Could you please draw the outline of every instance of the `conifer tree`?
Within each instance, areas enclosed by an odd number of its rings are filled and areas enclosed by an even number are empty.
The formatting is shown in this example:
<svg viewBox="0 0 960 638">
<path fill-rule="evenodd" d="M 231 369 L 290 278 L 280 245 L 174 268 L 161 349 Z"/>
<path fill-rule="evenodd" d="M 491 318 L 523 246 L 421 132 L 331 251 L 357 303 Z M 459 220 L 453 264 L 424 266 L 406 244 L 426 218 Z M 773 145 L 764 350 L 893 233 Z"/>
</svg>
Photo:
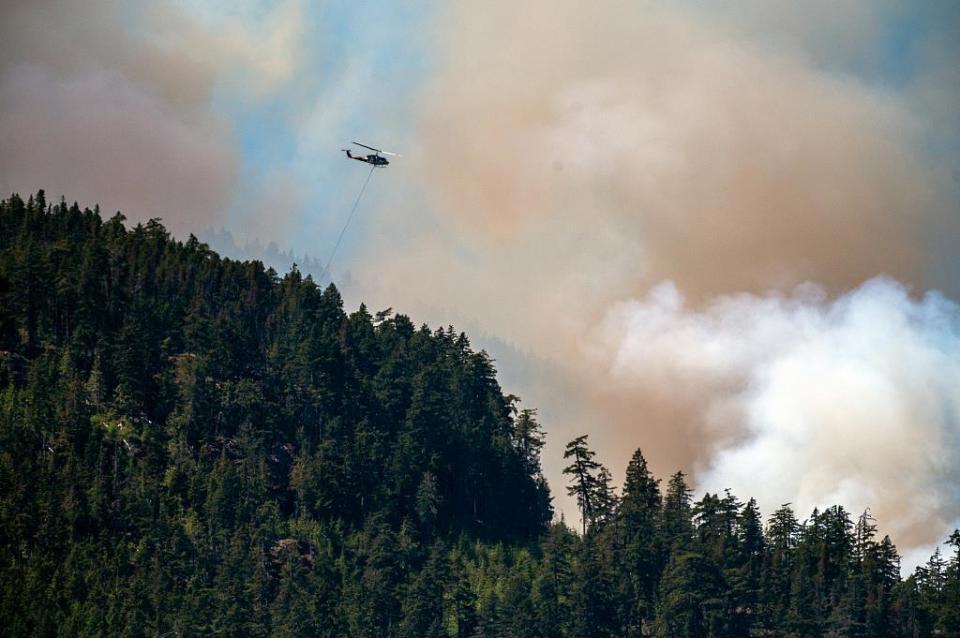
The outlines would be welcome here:
<svg viewBox="0 0 960 638">
<path fill-rule="evenodd" d="M 940 612 L 940 625 L 945 635 L 960 635 L 960 530 L 955 529 L 947 540 L 947 545 L 952 548 L 953 552 L 946 567 L 943 591 L 943 606 Z"/>
<path fill-rule="evenodd" d="M 693 531 L 691 497 L 692 492 L 687 484 L 685 475 L 681 470 L 670 477 L 664 498 L 661 527 L 664 547 L 673 552 L 688 548 L 692 540 Z"/>
<path fill-rule="evenodd" d="M 637 448 L 628 464 L 622 496 L 618 512 L 621 555 L 619 563 L 624 575 L 621 580 L 622 592 L 621 596 L 626 608 L 620 613 L 624 620 L 624 633 L 629 636 L 640 636 L 652 626 L 656 591 L 662 566 L 661 559 L 663 552 L 658 526 L 662 501 L 658 482 L 651 474 L 641 450 Z"/>
<path fill-rule="evenodd" d="M 582 531 L 586 534 L 588 524 L 594 519 L 599 505 L 596 501 L 597 491 L 597 472 L 601 466 L 594 459 L 595 453 L 588 448 L 586 442 L 588 435 L 584 434 L 567 443 L 564 453 L 564 459 L 572 459 L 562 473 L 569 475 L 571 484 L 567 489 L 568 494 L 575 497 L 581 513 Z"/>
</svg>

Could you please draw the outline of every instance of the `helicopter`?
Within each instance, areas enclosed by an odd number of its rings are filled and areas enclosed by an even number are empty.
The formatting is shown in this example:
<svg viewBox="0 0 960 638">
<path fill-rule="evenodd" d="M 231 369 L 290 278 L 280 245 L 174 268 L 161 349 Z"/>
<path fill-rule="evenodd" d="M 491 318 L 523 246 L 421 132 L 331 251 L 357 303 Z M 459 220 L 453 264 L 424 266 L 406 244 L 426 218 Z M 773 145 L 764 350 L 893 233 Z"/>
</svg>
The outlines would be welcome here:
<svg viewBox="0 0 960 638">
<path fill-rule="evenodd" d="M 384 155 L 399 157 L 403 156 L 395 153 L 385 151 L 354 141 L 352 144 L 374 151 L 374 153 L 363 156 L 357 156 L 353 155 L 350 149 L 340 149 L 346 153 L 346 156 L 350 159 L 368 163 L 374 166 L 385 166 L 390 163 Z"/>
</svg>

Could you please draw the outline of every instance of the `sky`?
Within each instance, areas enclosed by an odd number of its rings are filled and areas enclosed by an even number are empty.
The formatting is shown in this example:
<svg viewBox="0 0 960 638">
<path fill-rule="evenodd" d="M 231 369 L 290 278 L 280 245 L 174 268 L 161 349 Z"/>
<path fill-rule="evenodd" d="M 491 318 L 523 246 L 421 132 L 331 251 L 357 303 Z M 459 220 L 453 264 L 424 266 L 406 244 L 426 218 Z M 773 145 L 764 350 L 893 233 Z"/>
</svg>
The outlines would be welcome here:
<svg viewBox="0 0 960 638">
<path fill-rule="evenodd" d="M 549 440 L 542 460 L 559 509 L 572 521 L 576 510 L 564 493 L 562 447 L 583 432 L 619 481 L 632 452 L 640 446 L 660 479 L 682 469 L 698 489 L 757 497 L 765 514 L 790 501 L 803 518 L 815 507 L 840 503 L 856 514 L 868 506 L 913 566 L 960 523 L 960 10 L 951 1 L 839 0 L 574 1 L 390 2 L 118 0 L 6 0 L 0 12 L 0 191 L 27 193 L 39 189 L 139 221 L 159 216 L 179 238 L 193 232 L 231 255 L 307 254 L 313 264 L 326 262 L 368 170 L 339 152 L 354 139 L 405 155 L 375 173 L 334 261 L 331 273 L 349 307 L 394 308 L 431 325 L 453 324 L 496 358 L 502 386 L 538 409 Z"/>
</svg>

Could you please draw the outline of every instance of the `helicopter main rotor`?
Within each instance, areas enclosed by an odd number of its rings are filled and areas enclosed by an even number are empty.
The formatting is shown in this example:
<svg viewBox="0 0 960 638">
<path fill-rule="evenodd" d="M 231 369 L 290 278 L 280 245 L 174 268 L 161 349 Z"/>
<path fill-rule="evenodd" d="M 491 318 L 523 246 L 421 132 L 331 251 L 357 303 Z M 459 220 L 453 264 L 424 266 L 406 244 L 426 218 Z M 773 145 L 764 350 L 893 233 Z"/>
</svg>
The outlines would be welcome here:
<svg viewBox="0 0 960 638">
<path fill-rule="evenodd" d="M 379 149 L 354 141 L 353 140 L 353 144 L 373 151 L 380 154 L 397 157 L 403 157 L 400 154 Z"/>
</svg>

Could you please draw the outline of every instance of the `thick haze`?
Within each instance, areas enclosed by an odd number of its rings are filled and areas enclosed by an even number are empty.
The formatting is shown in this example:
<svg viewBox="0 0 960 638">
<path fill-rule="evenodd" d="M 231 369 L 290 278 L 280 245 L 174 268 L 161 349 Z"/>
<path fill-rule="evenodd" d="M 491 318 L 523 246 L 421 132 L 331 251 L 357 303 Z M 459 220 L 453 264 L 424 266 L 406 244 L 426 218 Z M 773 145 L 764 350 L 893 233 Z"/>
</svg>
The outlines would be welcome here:
<svg viewBox="0 0 960 638">
<path fill-rule="evenodd" d="M 960 419 L 960 285 L 960 11 L 953 2 L 842 1 L 580 2 L 572 0 L 428 4 L 186 1 L 3 2 L 0 34 L 0 190 L 26 193 L 39 188 L 139 220 L 159 215 L 178 235 L 223 226 L 241 241 L 270 242 L 325 260 L 363 178 L 365 166 L 343 160 L 338 149 L 354 138 L 404 152 L 405 157 L 375 175 L 333 269 L 349 303 L 401 309 L 421 321 L 456 324 L 497 356 L 505 388 L 539 409 L 549 436 L 543 459 L 558 505 L 572 519 L 576 509 L 563 495 L 562 446 L 583 431 L 618 478 L 638 445 L 661 477 L 684 468 L 700 488 L 760 497 L 764 513 L 792 501 L 802 518 L 814 506 L 839 502 L 856 512 L 869 506 L 902 549 L 923 552 L 960 522 L 958 423 Z"/>
</svg>

